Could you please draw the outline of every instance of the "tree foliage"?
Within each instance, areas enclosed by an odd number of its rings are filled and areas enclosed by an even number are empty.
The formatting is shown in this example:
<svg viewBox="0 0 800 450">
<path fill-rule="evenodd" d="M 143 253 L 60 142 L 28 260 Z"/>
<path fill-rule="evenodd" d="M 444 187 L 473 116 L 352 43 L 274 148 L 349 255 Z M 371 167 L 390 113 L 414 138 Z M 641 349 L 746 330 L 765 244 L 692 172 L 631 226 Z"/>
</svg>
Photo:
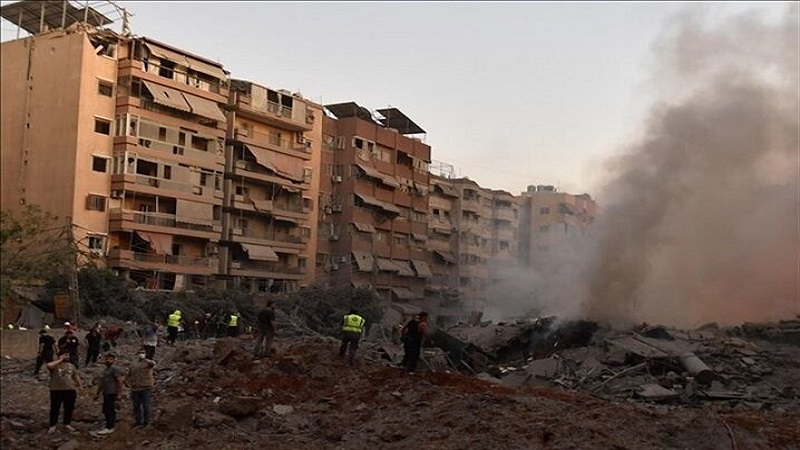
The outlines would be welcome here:
<svg viewBox="0 0 800 450">
<path fill-rule="evenodd" d="M 330 288 L 313 285 L 309 287 L 296 292 L 284 295 L 278 299 L 278 305 L 300 319 L 310 328 L 322 334 L 334 336 L 338 335 L 341 329 L 342 317 L 354 308 L 366 321 L 368 326 L 379 322 L 382 316 L 382 310 L 379 299 L 375 293 L 368 289 L 347 287 Z"/>
<path fill-rule="evenodd" d="M 60 223 L 58 218 L 35 205 L 27 205 L 22 211 L 16 214 L 8 210 L 0 211 L 0 290 L 3 297 L 9 294 L 12 283 L 26 284 L 34 281 L 47 280 L 70 268 L 75 258 L 69 236 L 69 227 Z"/>
</svg>

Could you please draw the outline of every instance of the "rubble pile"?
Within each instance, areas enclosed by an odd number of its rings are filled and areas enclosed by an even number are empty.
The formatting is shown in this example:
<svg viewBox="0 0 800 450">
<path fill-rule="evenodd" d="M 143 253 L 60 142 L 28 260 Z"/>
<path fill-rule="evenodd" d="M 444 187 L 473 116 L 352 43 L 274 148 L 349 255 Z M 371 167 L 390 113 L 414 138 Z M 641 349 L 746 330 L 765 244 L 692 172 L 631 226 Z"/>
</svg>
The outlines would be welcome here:
<svg viewBox="0 0 800 450">
<path fill-rule="evenodd" d="M 355 367 L 338 357 L 339 340 L 314 333 L 281 313 L 274 355 L 254 359 L 252 336 L 180 341 L 174 346 L 160 345 L 157 350 L 157 384 L 154 394 L 155 425 L 145 430 L 132 429 L 128 398 L 123 397 L 115 433 L 99 438 L 88 434 L 102 425 L 101 403 L 91 400 L 93 377 L 102 370 L 99 366 L 80 369 L 89 386 L 80 393 L 73 423 L 78 432 L 47 434 L 48 393 L 46 377 L 33 378 L 33 360 L 3 359 L 0 425 L 3 449 L 101 449 L 256 448 L 268 445 L 272 448 L 422 448 L 455 449 L 497 445 L 510 449 L 561 448 L 796 448 L 800 438 L 796 392 L 787 388 L 798 380 L 797 347 L 746 339 L 715 328 L 688 332 L 653 328 L 620 335 L 597 329 L 592 323 L 559 328 L 551 319 L 499 325 L 484 324 L 482 332 L 451 329 L 443 331 L 452 344 L 470 349 L 461 356 L 479 376 L 471 375 L 469 369 L 452 365 L 453 348 L 426 348 L 424 357 L 432 369 L 410 376 L 383 349 L 392 343 L 386 339 L 363 343 Z M 691 369 L 672 354 L 676 349 L 689 350 L 714 373 L 713 380 L 706 386 L 690 375 Z M 119 366 L 129 365 L 139 344 L 128 332 L 117 347 Z M 484 339 L 466 343 L 462 338 L 479 335 Z M 744 396 L 722 398 L 724 392 Z"/>
</svg>

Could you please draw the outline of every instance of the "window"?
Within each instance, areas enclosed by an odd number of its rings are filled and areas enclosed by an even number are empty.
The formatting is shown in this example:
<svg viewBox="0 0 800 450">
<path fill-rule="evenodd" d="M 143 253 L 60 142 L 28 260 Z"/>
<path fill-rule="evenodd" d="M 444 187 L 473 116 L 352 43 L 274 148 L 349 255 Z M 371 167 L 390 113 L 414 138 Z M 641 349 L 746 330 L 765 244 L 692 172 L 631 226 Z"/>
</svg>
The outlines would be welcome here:
<svg viewBox="0 0 800 450">
<path fill-rule="evenodd" d="M 92 156 L 92 170 L 97 172 L 101 172 L 103 173 L 107 172 L 107 168 L 108 160 L 105 158 L 96 156 Z"/>
<path fill-rule="evenodd" d="M 171 178 L 171 174 L 172 170 L 171 166 L 166 165 L 163 169 L 163 178 L 166 180 L 170 180 Z"/>
<path fill-rule="evenodd" d="M 358 138 L 353 138 L 353 145 L 355 148 L 362 149 L 363 147 L 364 142 L 362 139 Z"/>
<path fill-rule="evenodd" d="M 88 194 L 86 202 L 86 209 L 90 210 L 105 211 L 106 207 L 106 197 L 100 195 Z"/>
<path fill-rule="evenodd" d="M 111 122 L 105 119 L 95 118 L 94 132 L 106 135 L 111 135 Z"/>
<path fill-rule="evenodd" d="M 312 169 L 310 168 L 303 168 L 303 179 L 306 180 L 310 180 L 312 177 Z"/>
<path fill-rule="evenodd" d="M 298 267 L 303 269 L 307 267 L 307 259 L 305 258 L 298 258 Z"/>
<path fill-rule="evenodd" d="M 98 81 L 98 93 L 103 96 L 110 97 L 114 96 L 113 95 L 113 83 L 108 82 L 104 81 Z"/>
<path fill-rule="evenodd" d="M 550 213 L 549 207 L 540 207 L 539 210 L 540 214 L 545 215 Z"/>
<path fill-rule="evenodd" d="M 87 243 L 88 249 L 92 252 L 102 252 L 104 248 L 104 244 L 105 240 L 104 236 L 90 235 L 86 238 L 88 238 L 88 245 Z"/>
<path fill-rule="evenodd" d="M 236 186 L 236 191 L 235 189 L 236 195 L 248 195 L 248 188 L 243 186 Z"/>
<path fill-rule="evenodd" d="M 175 63 L 161 58 L 159 70 L 159 76 L 172 79 L 173 77 L 173 70 L 175 67 Z"/>
<path fill-rule="evenodd" d="M 202 186 L 207 186 L 207 180 L 208 174 L 204 173 L 200 173 L 200 177 L 199 184 Z"/>
<path fill-rule="evenodd" d="M 499 249 L 502 250 L 507 250 L 509 247 L 509 243 L 505 241 L 500 241 L 499 244 Z"/>
</svg>

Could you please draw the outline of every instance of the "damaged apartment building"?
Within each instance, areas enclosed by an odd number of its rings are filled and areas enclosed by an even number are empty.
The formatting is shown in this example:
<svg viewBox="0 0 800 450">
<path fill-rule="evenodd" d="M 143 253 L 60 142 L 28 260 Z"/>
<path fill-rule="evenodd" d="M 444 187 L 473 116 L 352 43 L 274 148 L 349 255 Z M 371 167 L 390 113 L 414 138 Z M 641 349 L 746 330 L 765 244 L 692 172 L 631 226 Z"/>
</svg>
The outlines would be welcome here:
<svg viewBox="0 0 800 450">
<path fill-rule="evenodd" d="M 431 147 L 423 141 L 425 131 L 396 107 L 371 111 L 353 102 L 319 105 L 295 93 L 231 77 L 220 63 L 155 40 L 130 34 L 124 9 L 96 10 L 93 5 L 114 5 L 110 2 L 74 2 L 25 0 L 0 6 L 0 15 L 30 35 L 2 43 L 2 209 L 17 212 L 32 204 L 69 221 L 77 247 L 146 289 L 180 290 L 201 287 L 240 287 L 263 292 L 287 292 L 313 283 L 367 287 L 378 292 L 385 301 L 433 312 L 460 303 L 469 310 L 480 310 L 496 299 L 487 298 L 487 289 L 503 276 L 501 271 L 519 261 L 527 265 L 553 266 L 553 249 L 561 242 L 579 243 L 597 209 L 589 195 L 573 196 L 542 185 L 518 196 L 482 187 L 468 178 L 431 174 Z M 121 33 L 108 28 L 121 19 Z"/>
<path fill-rule="evenodd" d="M 431 148 L 414 136 L 425 132 L 397 108 L 377 110 L 377 115 L 353 102 L 324 106 L 329 113 L 323 119 L 322 175 L 320 189 L 319 239 L 316 262 L 317 280 L 334 285 L 348 285 L 368 287 L 377 291 L 386 301 L 405 302 L 421 299 L 425 296 L 424 289 L 431 274 L 427 261 L 428 195 L 430 180 L 429 166 Z"/>
</svg>

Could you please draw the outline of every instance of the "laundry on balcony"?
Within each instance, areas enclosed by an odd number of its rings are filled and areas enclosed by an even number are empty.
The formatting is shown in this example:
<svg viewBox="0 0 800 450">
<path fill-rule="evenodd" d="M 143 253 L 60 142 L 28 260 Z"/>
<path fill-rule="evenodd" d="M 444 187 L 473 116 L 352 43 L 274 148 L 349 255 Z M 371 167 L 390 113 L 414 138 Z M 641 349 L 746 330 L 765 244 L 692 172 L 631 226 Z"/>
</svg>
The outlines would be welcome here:
<svg viewBox="0 0 800 450">
<path fill-rule="evenodd" d="M 372 272 L 374 264 L 374 259 L 371 253 L 358 251 L 353 251 L 352 255 L 356 262 L 359 271 L 366 272 Z"/>
<path fill-rule="evenodd" d="M 146 89 L 153 97 L 153 101 L 158 104 L 171 108 L 186 112 L 191 112 L 191 107 L 181 92 L 175 89 L 160 85 L 145 80 L 141 80 Z"/>
<path fill-rule="evenodd" d="M 253 260 L 265 261 L 272 262 L 276 262 L 280 260 L 274 250 L 270 247 L 251 244 L 246 244 L 242 243 L 241 245 L 243 249 L 247 252 L 248 259 Z"/>
</svg>

